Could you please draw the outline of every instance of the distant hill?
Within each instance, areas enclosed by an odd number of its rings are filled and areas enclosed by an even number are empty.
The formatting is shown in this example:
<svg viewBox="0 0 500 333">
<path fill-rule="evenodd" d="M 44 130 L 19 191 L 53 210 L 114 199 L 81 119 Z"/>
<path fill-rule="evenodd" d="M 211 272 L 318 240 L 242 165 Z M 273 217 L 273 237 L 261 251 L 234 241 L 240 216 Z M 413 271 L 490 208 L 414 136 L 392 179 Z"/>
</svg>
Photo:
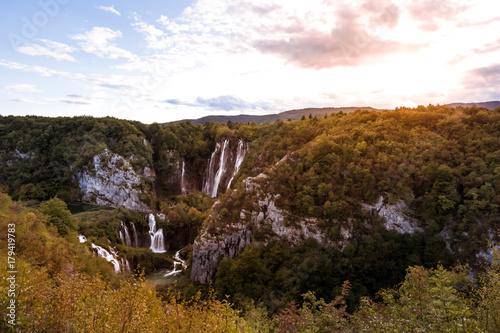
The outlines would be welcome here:
<svg viewBox="0 0 500 333">
<path fill-rule="evenodd" d="M 257 124 L 273 122 L 279 119 L 285 121 L 289 119 L 294 120 L 300 120 L 303 116 L 307 117 L 310 115 L 320 117 L 328 114 L 340 112 L 349 113 L 359 109 L 376 110 L 380 110 L 370 107 L 326 107 L 324 108 L 313 108 L 297 109 L 281 112 L 282 113 L 263 115 L 249 115 L 245 114 L 228 116 L 224 115 L 218 115 L 208 116 L 197 119 L 185 119 L 180 121 L 189 121 L 193 124 L 198 125 L 202 125 L 208 122 L 226 123 L 229 121 L 234 122 L 249 123 L 254 122 Z M 488 109 L 494 109 L 500 106 L 500 101 L 487 101 L 489 102 L 469 103 L 456 103 L 444 104 L 451 107 L 468 107 L 473 106 L 484 107 Z"/>
<path fill-rule="evenodd" d="M 500 107 L 500 101 L 487 101 L 489 102 L 471 103 L 455 103 L 445 104 L 448 106 L 453 107 L 457 107 L 459 106 L 464 107 L 468 107 L 476 105 L 478 107 L 483 107 L 489 109 L 494 109 L 498 107 Z"/>
<path fill-rule="evenodd" d="M 202 125 L 208 122 L 228 123 L 228 121 L 246 123 L 254 122 L 257 124 L 273 122 L 279 119 L 285 121 L 289 119 L 294 120 L 300 120 L 303 116 L 308 117 L 309 115 L 321 117 L 327 114 L 335 113 L 339 112 L 350 113 L 360 109 L 377 110 L 371 107 L 341 107 L 337 108 L 333 107 L 327 107 L 325 108 L 311 108 L 291 110 L 282 112 L 277 114 L 261 115 L 247 115 L 243 114 L 234 116 L 227 116 L 223 115 L 215 116 L 208 116 L 197 119 L 187 119 L 181 121 L 189 121 L 193 124 L 198 125 Z"/>
</svg>

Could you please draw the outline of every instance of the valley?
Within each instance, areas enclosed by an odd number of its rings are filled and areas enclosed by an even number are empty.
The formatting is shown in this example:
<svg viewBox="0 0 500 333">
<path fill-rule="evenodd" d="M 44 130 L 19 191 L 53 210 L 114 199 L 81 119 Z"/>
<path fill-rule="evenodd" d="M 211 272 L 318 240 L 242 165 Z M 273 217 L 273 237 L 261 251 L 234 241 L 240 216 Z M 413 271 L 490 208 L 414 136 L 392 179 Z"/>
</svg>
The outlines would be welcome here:
<svg viewBox="0 0 500 333">
<path fill-rule="evenodd" d="M 341 325 L 356 325 L 355 317 L 377 302 L 387 307 L 404 306 L 389 298 L 377 299 L 381 292 L 404 292 L 398 288 L 412 283 L 412 273 L 438 278 L 455 273 L 446 291 L 458 298 L 459 287 L 474 282 L 467 280 L 496 274 L 500 221 L 500 110 L 471 106 L 426 106 L 388 110 L 360 109 L 303 116 L 298 120 L 278 120 L 263 123 L 207 122 L 202 125 L 185 122 L 150 125 L 112 118 L 91 118 L 0 117 L 0 184 L 4 213 L 26 225 L 27 248 L 38 242 L 48 249 L 43 260 L 30 257 L 28 250 L 23 250 L 26 265 L 45 267 L 47 276 L 81 274 L 85 279 L 100 276 L 96 284 L 107 283 L 118 293 L 133 286 L 126 284 L 136 279 L 152 286 L 153 294 L 173 298 L 184 306 L 195 299 L 215 305 L 228 304 L 243 316 L 261 311 L 260 324 L 290 315 L 291 304 L 298 304 L 304 312 L 311 303 L 320 304 L 316 319 L 332 310 Z M 59 251 L 62 257 L 54 263 L 49 251 Z"/>
</svg>

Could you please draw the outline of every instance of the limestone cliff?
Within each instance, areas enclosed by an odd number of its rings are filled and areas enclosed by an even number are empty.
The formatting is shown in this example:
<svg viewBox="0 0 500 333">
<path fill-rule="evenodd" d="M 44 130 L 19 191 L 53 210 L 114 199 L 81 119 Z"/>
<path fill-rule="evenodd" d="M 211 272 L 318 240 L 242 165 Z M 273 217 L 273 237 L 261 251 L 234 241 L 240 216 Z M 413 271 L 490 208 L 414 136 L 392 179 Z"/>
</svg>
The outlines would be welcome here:
<svg viewBox="0 0 500 333">
<path fill-rule="evenodd" d="M 237 191 L 246 191 L 247 196 L 256 196 L 258 205 L 253 210 L 241 210 L 240 215 L 227 225 L 218 210 L 223 208 L 220 202 L 216 202 L 212 208 L 212 212 L 205 222 L 199 238 L 194 242 L 192 262 L 191 278 L 200 283 L 205 284 L 210 281 L 221 258 L 234 257 L 252 242 L 261 243 L 267 243 L 271 238 L 283 239 L 293 245 L 299 245 L 309 238 L 313 238 L 320 244 L 324 245 L 329 244 L 328 237 L 317 228 L 317 220 L 312 218 L 302 218 L 294 216 L 276 207 L 275 200 L 279 197 L 265 192 L 259 185 L 259 179 L 267 177 L 264 173 L 254 177 L 249 177 L 243 181 L 245 188 Z M 252 232 L 264 231 L 258 240 Z M 232 195 L 237 195 L 236 191 Z"/>
<path fill-rule="evenodd" d="M 387 230 L 394 230 L 400 233 L 408 233 L 412 234 L 416 231 L 421 231 L 416 220 L 412 218 L 408 215 L 409 210 L 404 201 L 400 200 L 395 205 L 384 204 L 384 198 L 381 196 L 376 204 L 374 205 L 363 204 L 363 208 L 369 211 L 374 212 L 385 219 L 385 226 Z"/>
<path fill-rule="evenodd" d="M 121 156 L 106 149 L 93 158 L 93 167 L 83 172 L 78 173 L 76 177 L 79 183 L 80 188 L 83 194 L 82 201 L 103 205 L 107 205 L 115 207 L 123 207 L 131 210 L 142 211 L 150 211 L 150 209 L 145 203 L 140 200 L 140 195 L 146 192 L 142 187 L 142 177 L 133 169 L 130 163 Z M 150 169 L 144 171 L 144 178 L 153 179 L 154 175 Z"/>
</svg>

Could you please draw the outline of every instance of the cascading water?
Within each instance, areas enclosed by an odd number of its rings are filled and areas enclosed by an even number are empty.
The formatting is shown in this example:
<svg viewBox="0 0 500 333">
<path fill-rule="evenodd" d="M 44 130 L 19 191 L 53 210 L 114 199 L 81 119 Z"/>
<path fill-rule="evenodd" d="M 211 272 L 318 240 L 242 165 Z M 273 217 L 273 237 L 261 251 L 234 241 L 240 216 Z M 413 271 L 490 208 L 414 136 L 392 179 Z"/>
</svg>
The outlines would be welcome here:
<svg viewBox="0 0 500 333">
<path fill-rule="evenodd" d="M 139 243 L 136 229 L 134 223 L 131 222 L 132 229 L 134 240 L 134 244 L 132 245 L 136 248 L 137 248 L 139 247 Z"/>
<path fill-rule="evenodd" d="M 171 276 L 177 274 L 181 272 L 185 269 L 187 268 L 186 265 L 185 261 L 180 258 L 180 250 L 176 252 L 176 253 L 174 256 L 174 269 L 170 272 L 164 275 L 166 277 Z M 177 268 L 180 264 L 181 268 L 182 269 L 177 269 Z"/>
<path fill-rule="evenodd" d="M 79 241 L 81 243 L 85 243 L 87 240 L 85 236 L 83 235 L 78 235 Z"/>
<path fill-rule="evenodd" d="M 210 160 L 207 179 L 204 188 L 204 192 L 208 194 L 213 197 L 217 197 L 218 188 L 223 175 L 226 171 L 227 165 L 226 152 L 229 144 L 229 140 L 225 139 L 221 147 L 220 143 L 217 143 L 215 151 L 213 152 Z M 215 162 L 215 155 L 219 150 L 220 152 L 219 166 L 217 171 L 214 176 Z"/>
<path fill-rule="evenodd" d="M 127 259 L 121 258 L 121 263 L 124 268 L 125 266 L 125 268 L 127 272 L 131 272 L 131 267 L 129 261 Z"/>
<path fill-rule="evenodd" d="M 166 252 L 164 245 L 164 240 L 163 233 L 162 229 L 156 230 L 156 221 L 154 215 L 155 214 L 149 214 L 149 221 L 148 219 L 150 231 L 149 232 L 151 239 L 151 244 L 150 248 L 153 252 L 158 253 L 162 253 Z"/>
<path fill-rule="evenodd" d="M 119 235 L 120 237 L 123 241 L 126 246 L 132 246 L 132 244 L 129 231 L 126 225 L 122 220 L 121 223 L 121 229 L 123 229 L 123 234 L 121 230 L 119 231 Z"/>
<path fill-rule="evenodd" d="M 248 144 L 245 144 L 240 138 L 238 145 L 237 151 L 235 164 L 233 174 L 230 180 L 227 185 L 227 189 L 229 189 L 234 178 L 238 172 L 246 154 L 248 148 Z"/>
<path fill-rule="evenodd" d="M 187 194 L 187 191 L 185 185 L 185 163 L 183 160 L 182 164 L 181 179 L 181 193 L 183 194 Z"/>
<path fill-rule="evenodd" d="M 214 158 L 217 152 L 220 151 L 220 143 L 216 143 L 216 147 L 210 158 L 209 162 L 209 166 L 207 170 L 207 176 L 206 181 L 203 187 L 203 191 L 208 194 L 210 195 L 212 192 L 212 188 L 214 176 L 215 162 L 216 162 L 215 158 Z"/>
<path fill-rule="evenodd" d="M 113 251 L 111 247 L 110 248 L 110 252 L 111 250 L 112 254 L 103 248 L 92 243 L 91 245 L 95 250 L 96 248 L 98 256 L 106 259 L 107 261 L 112 263 L 114 267 L 115 273 L 119 273 L 121 271 L 120 266 L 120 264 L 116 258 L 116 251 Z"/>
</svg>

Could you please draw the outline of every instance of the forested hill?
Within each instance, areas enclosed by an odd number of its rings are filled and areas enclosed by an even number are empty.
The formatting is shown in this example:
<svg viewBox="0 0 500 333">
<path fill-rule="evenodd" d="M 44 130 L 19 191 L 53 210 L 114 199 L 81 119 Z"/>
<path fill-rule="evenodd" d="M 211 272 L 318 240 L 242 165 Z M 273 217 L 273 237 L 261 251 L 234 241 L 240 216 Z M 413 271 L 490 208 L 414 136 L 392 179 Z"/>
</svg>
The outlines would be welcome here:
<svg viewBox="0 0 500 333">
<path fill-rule="evenodd" d="M 488 101 L 490 102 L 470 103 L 454 103 L 446 104 L 447 106 L 454 107 L 459 107 L 457 106 L 464 107 L 470 107 L 474 106 L 478 107 L 482 107 L 493 110 L 494 109 L 500 107 L 500 101 Z"/>
<path fill-rule="evenodd" d="M 53 220 L 59 234 L 74 235 L 80 233 L 101 247 L 117 247 L 119 259 L 148 270 L 172 269 L 173 251 L 182 251 L 189 266 L 183 273 L 182 295 L 195 295 L 197 290 L 206 291 L 211 284 L 218 296 L 243 309 L 252 304 L 261 304 L 269 314 L 279 313 L 293 301 L 302 302 L 309 291 L 315 292 L 315 301 L 334 302 L 342 292 L 343 280 L 351 283 L 346 302 L 352 309 L 360 305 L 360 296 L 372 297 L 383 288 L 390 288 L 402 282 L 408 272 L 413 288 L 417 282 L 440 273 L 438 263 L 450 269 L 458 262 L 467 263 L 475 274 L 479 274 L 482 263 L 492 256 L 488 243 L 499 244 L 500 208 L 500 108 L 432 106 L 389 110 L 358 110 L 306 116 L 298 120 L 277 120 L 271 123 L 207 123 L 198 126 L 188 122 L 149 125 L 110 118 L 90 118 L 0 117 L 0 189 L 15 200 L 27 201 L 33 206 L 57 196 L 58 200 L 93 203 L 121 208 L 113 211 L 81 215 L 79 221 L 55 216 Z M 452 281 L 453 288 L 464 289 L 457 279 Z M 17 207 L 23 219 L 28 213 Z M 412 265 L 424 268 L 407 271 Z"/>
<path fill-rule="evenodd" d="M 359 109 L 377 110 L 370 107 L 338 107 L 340 108 L 329 107 L 325 108 L 309 108 L 285 111 L 277 114 L 259 115 L 252 115 L 244 114 L 233 116 L 222 115 L 214 116 L 208 116 L 197 119 L 182 120 L 185 121 L 189 121 L 193 124 L 202 125 L 208 122 L 214 122 L 223 123 L 234 122 L 249 123 L 254 122 L 257 124 L 272 122 L 279 120 L 299 120 L 303 117 L 307 117 L 311 115 L 313 117 L 321 117 L 326 114 L 328 115 L 332 113 L 340 112 L 349 113 Z"/>
<path fill-rule="evenodd" d="M 221 123 L 234 122 L 249 123 L 254 122 L 258 124 L 269 122 L 273 122 L 277 120 L 300 120 L 302 117 L 315 116 L 319 117 L 336 112 L 340 112 L 349 113 L 359 109 L 370 110 L 378 110 L 371 107 L 326 107 L 324 108 L 309 108 L 285 111 L 277 114 L 259 115 L 252 115 L 246 114 L 226 116 L 228 115 L 218 115 L 208 116 L 196 119 L 187 119 L 181 121 L 189 121 L 193 124 L 202 125 L 208 122 L 217 122 Z M 500 106 L 500 101 L 488 101 L 490 102 L 468 103 L 455 103 L 445 104 L 446 106 L 455 107 L 473 107 L 471 106 L 483 107 L 492 110 Z"/>
</svg>

